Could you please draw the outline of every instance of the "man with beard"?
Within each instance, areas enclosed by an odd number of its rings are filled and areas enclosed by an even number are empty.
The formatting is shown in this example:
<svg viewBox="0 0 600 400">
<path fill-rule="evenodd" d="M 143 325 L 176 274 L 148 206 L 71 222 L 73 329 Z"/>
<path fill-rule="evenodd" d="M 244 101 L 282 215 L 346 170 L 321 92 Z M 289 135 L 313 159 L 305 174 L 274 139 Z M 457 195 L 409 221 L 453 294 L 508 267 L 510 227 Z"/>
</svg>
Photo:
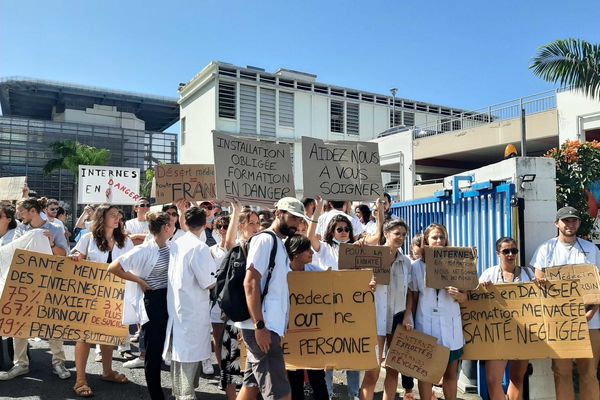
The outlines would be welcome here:
<svg viewBox="0 0 600 400">
<path fill-rule="evenodd" d="M 243 385 L 237 400 L 254 400 L 259 390 L 264 400 L 291 400 L 291 390 L 287 376 L 281 342 L 288 323 L 289 297 L 287 278 L 289 267 L 289 259 L 283 241 L 286 237 L 293 235 L 304 216 L 304 206 L 298 199 L 287 197 L 279 200 L 276 206 L 275 218 L 270 228 L 257 235 L 250 240 L 245 273 L 244 288 L 249 311 L 251 318 L 235 325 L 242 330 L 242 335 L 247 348 L 247 367 L 244 374 Z M 262 295 L 269 276 L 268 269 L 270 254 L 273 246 L 276 246 L 275 263 L 269 282 L 267 291 L 263 302 Z"/>
<path fill-rule="evenodd" d="M 567 206 L 558 210 L 555 223 L 559 232 L 557 237 L 549 240 L 542 244 L 536 251 L 531 262 L 536 272 L 536 278 L 543 279 L 545 275 L 545 269 L 549 267 L 568 264 L 578 264 L 585 263 L 600 266 L 600 252 L 593 243 L 577 237 L 577 232 L 581 224 L 579 213 L 575 208 Z M 597 312 L 598 305 L 586 307 L 586 317 L 588 321 L 589 331 L 593 354 L 593 358 L 575 360 L 579 374 L 580 399 L 600 399 L 599 385 L 597 377 L 597 368 L 600 357 L 600 316 Z M 573 359 L 553 359 L 552 368 L 554 374 L 556 393 L 556 398 L 563 400 L 575 400 L 573 381 Z"/>
</svg>

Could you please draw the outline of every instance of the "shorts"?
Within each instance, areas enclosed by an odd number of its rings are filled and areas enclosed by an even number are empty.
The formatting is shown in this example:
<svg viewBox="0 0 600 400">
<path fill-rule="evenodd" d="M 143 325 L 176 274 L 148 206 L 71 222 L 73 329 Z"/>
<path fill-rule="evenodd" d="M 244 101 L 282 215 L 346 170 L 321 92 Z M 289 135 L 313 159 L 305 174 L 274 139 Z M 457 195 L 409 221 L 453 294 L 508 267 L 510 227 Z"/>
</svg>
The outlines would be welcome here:
<svg viewBox="0 0 600 400">
<path fill-rule="evenodd" d="M 281 346 L 281 339 L 279 335 L 271 331 L 271 345 L 267 353 L 262 352 L 256 342 L 254 329 L 242 329 L 242 333 L 244 341 L 247 347 L 247 364 L 244 372 L 243 385 L 247 387 L 258 387 L 264 400 L 278 400 L 287 396 L 291 393 L 291 389 L 285 367 L 284 355 Z"/>
<path fill-rule="evenodd" d="M 214 306 L 211 301 L 209 304 L 213 307 L 210 308 L 210 317 L 211 323 L 218 323 L 223 324 L 222 313 L 221 309 L 218 303 L 214 303 Z"/>
</svg>

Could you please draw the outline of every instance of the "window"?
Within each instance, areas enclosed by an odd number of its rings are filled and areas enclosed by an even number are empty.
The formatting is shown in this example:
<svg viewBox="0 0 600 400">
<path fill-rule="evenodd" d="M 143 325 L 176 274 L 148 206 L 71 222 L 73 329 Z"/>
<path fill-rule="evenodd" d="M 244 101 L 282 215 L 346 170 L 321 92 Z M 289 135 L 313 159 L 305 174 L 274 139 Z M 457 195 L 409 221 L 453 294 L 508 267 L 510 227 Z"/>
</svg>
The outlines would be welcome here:
<svg viewBox="0 0 600 400">
<path fill-rule="evenodd" d="M 294 127 L 294 94 L 290 92 L 279 91 L 279 125 L 289 127 Z"/>
<path fill-rule="evenodd" d="M 256 90 L 256 86 L 242 84 L 240 87 L 240 133 L 244 134 L 257 135 L 257 113 Z"/>
<path fill-rule="evenodd" d="M 411 112 L 404 112 L 403 117 L 404 117 L 403 124 L 403 125 L 408 126 L 410 127 L 415 125 L 415 114 Z"/>
<path fill-rule="evenodd" d="M 459 119 L 455 119 L 453 120 L 452 121 L 452 130 L 460 130 L 461 128 L 461 120 Z"/>
<path fill-rule="evenodd" d="M 402 111 L 397 109 L 395 110 L 390 110 L 389 115 L 390 116 L 389 125 L 391 127 L 397 126 L 402 124 L 401 115 L 402 115 Z"/>
<path fill-rule="evenodd" d="M 275 104 L 275 89 L 260 88 L 260 133 L 264 135 L 275 136 L 276 132 Z"/>
<path fill-rule="evenodd" d="M 330 112 L 330 126 L 331 132 L 344 133 L 344 103 L 339 101 L 334 101 L 332 100 L 330 104 L 331 111 Z"/>
<path fill-rule="evenodd" d="M 236 83 L 224 81 L 219 81 L 219 117 L 234 119 L 236 119 Z"/>
<path fill-rule="evenodd" d="M 440 120 L 440 132 L 447 132 L 451 130 L 451 124 L 450 119 L 444 118 Z"/>
<path fill-rule="evenodd" d="M 187 118 L 183 117 L 180 122 L 180 139 L 181 145 L 185 145 L 186 131 L 186 119 Z"/>
<path fill-rule="evenodd" d="M 347 129 L 346 131 L 348 135 L 359 135 L 359 104 L 355 103 L 347 103 L 346 107 L 347 125 Z"/>
</svg>

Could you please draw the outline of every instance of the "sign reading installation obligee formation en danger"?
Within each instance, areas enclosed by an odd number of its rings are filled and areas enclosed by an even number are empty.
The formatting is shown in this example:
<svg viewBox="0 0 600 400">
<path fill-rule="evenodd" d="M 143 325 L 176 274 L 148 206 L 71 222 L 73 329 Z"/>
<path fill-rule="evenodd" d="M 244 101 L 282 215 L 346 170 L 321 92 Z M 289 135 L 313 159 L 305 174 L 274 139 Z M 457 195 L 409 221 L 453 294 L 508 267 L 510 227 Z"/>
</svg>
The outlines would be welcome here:
<svg viewBox="0 0 600 400">
<path fill-rule="evenodd" d="M 78 204 L 97 204 L 104 203 L 122 205 L 134 205 L 140 198 L 140 172 L 139 168 L 97 166 L 79 165 L 78 194 Z"/>
<path fill-rule="evenodd" d="M 289 144 L 279 144 L 263 141 L 241 139 L 213 131 L 213 140 L 217 194 L 219 200 L 227 200 L 238 199 L 244 204 L 267 205 L 271 207 L 280 199 L 284 197 L 295 197 L 295 191 L 291 159 L 291 152 Z"/>
<path fill-rule="evenodd" d="M 368 286 L 373 273 L 367 270 L 355 271 L 289 272 L 288 277 L 290 300 L 289 324 L 282 345 L 288 369 L 322 369 L 326 368 L 341 369 L 368 370 L 377 367 L 376 351 L 377 339 L 376 333 L 374 295 Z"/>
<path fill-rule="evenodd" d="M 313 198 L 317 195 L 329 200 L 372 201 L 383 195 L 383 190 L 378 143 L 341 141 L 329 142 L 302 136 L 302 155 L 304 195 Z"/>
<path fill-rule="evenodd" d="M 67 257 L 56 256 L 17 249 L 14 254 L 0 302 L 0 331 L 3 335 L 11 337 L 29 338 L 38 337 L 46 339 L 83 340 L 89 343 L 116 345 L 122 343 L 127 336 L 127 327 L 122 325 L 124 281 L 107 271 L 107 264 L 87 261 L 74 261 Z"/>
</svg>

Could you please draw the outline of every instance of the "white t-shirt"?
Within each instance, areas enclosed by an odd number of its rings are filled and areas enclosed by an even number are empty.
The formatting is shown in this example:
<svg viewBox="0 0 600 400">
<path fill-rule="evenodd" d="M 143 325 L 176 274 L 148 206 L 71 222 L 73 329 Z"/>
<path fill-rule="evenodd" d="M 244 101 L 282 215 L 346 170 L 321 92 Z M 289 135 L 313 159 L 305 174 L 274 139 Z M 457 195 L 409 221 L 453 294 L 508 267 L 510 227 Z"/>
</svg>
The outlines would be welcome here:
<svg viewBox="0 0 600 400">
<path fill-rule="evenodd" d="M 94 241 L 92 231 L 84 234 L 73 249 L 72 252 L 78 251 L 80 253 L 86 255 L 86 259 L 90 261 L 106 263 L 108 258 L 109 252 L 101 251 L 98 247 L 95 240 Z M 129 251 L 134 248 L 133 242 L 126 236 L 123 248 L 120 248 L 115 244 L 112 250 L 112 260 L 115 260 Z"/>
<path fill-rule="evenodd" d="M 147 221 L 140 221 L 136 218 L 126 221 L 125 226 L 128 234 L 148 234 L 149 232 L 149 226 Z"/>
<path fill-rule="evenodd" d="M 320 244 L 320 250 L 315 252 L 313 256 L 313 262 L 324 270 L 331 268 L 333 270 L 338 270 L 339 250 L 339 246 L 334 243 L 331 245 L 325 242 L 321 241 Z"/>
<path fill-rule="evenodd" d="M 262 303 L 262 310 L 265 321 L 266 328 L 274 332 L 283 337 L 287 328 L 289 309 L 289 294 L 287 276 L 289 269 L 289 260 L 287 252 L 281 239 L 277 237 L 275 241 L 277 248 L 274 267 L 268 289 L 268 292 Z M 250 242 L 249 247 L 246 268 L 253 266 L 261 275 L 261 291 L 264 291 L 265 286 L 268 273 L 268 266 L 271 250 L 273 246 L 273 239 L 271 235 L 262 233 L 253 237 Z M 246 329 L 254 329 L 253 322 L 251 318 L 245 321 L 235 323 L 235 327 Z"/>
<path fill-rule="evenodd" d="M 569 264 L 575 264 L 586 263 L 593 264 L 600 268 L 600 252 L 596 246 L 592 243 L 583 239 L 578 238 L 574 245 L 566 245 L 558 240 L 558 236 L 547 241 L 538 247 L 531 261 L 530 265 L 537 269 L 543 269 L 548 267 Z M 600 329 L 600 313 L 596 312 L 593 317 L 588 323 L 590 329 Z"/>
<path fill-rule="evenodd" d="M 479 278 L 479 283 L 490 282 L 495 284 L 500 283 L 524 282 L 528 282 L 532 281 L 535 277 L 535 272 L 533 269 L 526 267 L 519 267 L 520 271 L 519 276 L 515 276 L 513 281 L 504 281 L 504 276 L 501 271 L 501 267 L 498 265 L 488 268 L 483 272 Z"/>
<path fill-rule="evenodd" d="M 325 234 L 330 221 L 336 215 L 342 215 L 346 217 L 351 222 L 353 231 L 353 236 L 356 237 L 360 235 L 364 232 L 364 228 L 359 219 L 355 216 L 351 216 L 341 211 L 334 209 L 330 211 L 321 215 L 318 220 L 317 228 L 316 233 L 323 238 Z"/>
<path fill-rule="evenodd" d="M 11 243 L 14 237 L 16 228 L 14 228 L 9 230 L 1 237 L 0 238 L 0 247 L 1 247 L 10 243 Z"/>
</svg>

